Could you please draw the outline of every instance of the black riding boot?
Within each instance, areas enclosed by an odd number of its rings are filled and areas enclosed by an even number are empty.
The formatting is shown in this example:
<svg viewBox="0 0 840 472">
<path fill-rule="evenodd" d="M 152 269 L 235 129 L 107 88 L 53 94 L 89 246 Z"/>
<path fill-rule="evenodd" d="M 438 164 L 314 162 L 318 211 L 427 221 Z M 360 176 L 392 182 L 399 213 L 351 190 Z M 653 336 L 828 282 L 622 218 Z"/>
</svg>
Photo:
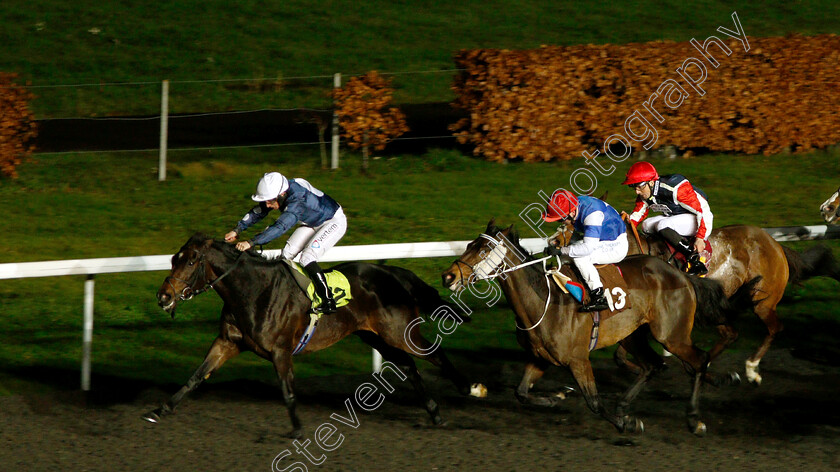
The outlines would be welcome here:
<svg viewBox="0 0 840 472">
<path fill-rule="evenodd" d="M 312 262 L 304 267 L 313 283 L 316 294 L 321 298 L 322 302 L 319 307 L 316 308 L 316 313 L 323 314 L 330 314 L 337 311 L 336 303 L 327 284 L 325 275 L 317 262 Z"/>
<path fill-rule="evenodd" d="M 589 302 L 582 305 L 578 311 L 585 312 L 608 310 L 609 306 L 605 296 L 603 286 L 590 291 Z"/>
<path fill-rule="evenodd" d="M 686 272 L 695 275 L 704 275 L 708 273 L 708 269 L 700 259 L 700 255 L 688 239 L 680 235 L 674 230 L 670 228 L 665 228 L 658 233 L 682 254 L 683 254 L 688 262 Z"/>
</svg>

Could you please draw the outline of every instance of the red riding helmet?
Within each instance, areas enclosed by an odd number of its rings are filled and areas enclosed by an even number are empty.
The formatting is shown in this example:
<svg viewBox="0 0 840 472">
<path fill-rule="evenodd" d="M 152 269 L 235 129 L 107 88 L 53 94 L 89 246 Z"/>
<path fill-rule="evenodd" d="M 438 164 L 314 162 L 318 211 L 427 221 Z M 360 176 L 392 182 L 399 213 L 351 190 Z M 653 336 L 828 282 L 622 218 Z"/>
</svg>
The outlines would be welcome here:
<svg viewBox="0 0 840 472">
<path fill-rule="evenodd" d="M 547 222 L 554 222 L 568 217 L 570 212 L 574 210 L 578 207 L 578 201 L 577 197 L 567 190 L 556 190 L 553 194 L 542 216 L 542 219 Z"/>
<path fill-rule="evenodd" d="M 633 164 L 629 169 L 626 175 L 626 178 L 622 185 L 631 185 L 643 182 L 656 180 L 660 177 L 653 165 L 648 162 L 641 161 Z"/>
</svg>

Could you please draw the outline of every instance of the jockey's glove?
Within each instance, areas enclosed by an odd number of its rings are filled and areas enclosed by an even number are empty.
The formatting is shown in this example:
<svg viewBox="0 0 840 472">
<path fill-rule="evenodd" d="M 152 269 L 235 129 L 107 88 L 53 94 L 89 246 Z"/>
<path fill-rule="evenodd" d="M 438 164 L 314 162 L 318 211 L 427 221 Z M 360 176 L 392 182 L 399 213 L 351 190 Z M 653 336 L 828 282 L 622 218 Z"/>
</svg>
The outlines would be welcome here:
<svg viewBox="0 0 840 472">
<path fill-rule="evenodd" d="M 561 248 L 557 247 L 553 245 L 549 244 L 543 251 L 546 256 L 557 256 L 562 255 Z"/>
</svg>

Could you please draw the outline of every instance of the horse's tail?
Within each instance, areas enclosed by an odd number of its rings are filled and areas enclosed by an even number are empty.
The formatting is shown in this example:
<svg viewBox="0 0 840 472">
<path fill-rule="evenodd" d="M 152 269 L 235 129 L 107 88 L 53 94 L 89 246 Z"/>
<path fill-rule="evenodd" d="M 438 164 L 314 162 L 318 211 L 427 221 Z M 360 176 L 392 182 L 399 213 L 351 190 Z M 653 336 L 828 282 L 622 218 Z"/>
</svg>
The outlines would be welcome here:
<svg viewBox="0 0 840 472">
<path fill-rule="evenodd" d="M 819 276 L 825 276 L 833 278 L 840 283 L 840 265 L 835 258 L 831 249 L 824 245 L 818 245 L 808 249 L 803 252 L 798 252 L 785 246 L 782 246 L 788 264 L 789 276 L 788 283 L 799 283 L 811 278 Z"/>
<path fill-rule="evenodd" d="M 715 280 L 691 276 L 687 276 L 695 290 L 696 305 L 695 323 L 702 326 L 715 326 L 725 324 L 731 324 L 739 313 L 753 308 L 759 300 L 754 300 L 755 286 L 763 277 L 758 276 L 745 283 L 731 296 L 727 298 L 722 284 Z"/>
<path fill-rule="evenodd" d="M 448 302 L 441 297 L 437 290 L 425 282 L 412 271 L 400 267 L 387 265 L 379 266 L 391 273 L 414 299 L 421 312 L 427 315 L 434 313 L 438 309 L 449 307 L 450 313 L 454 313 L 459 316 L 462 322 L 470 322 L 471 320 L 458 305 Z"/>
</svg>

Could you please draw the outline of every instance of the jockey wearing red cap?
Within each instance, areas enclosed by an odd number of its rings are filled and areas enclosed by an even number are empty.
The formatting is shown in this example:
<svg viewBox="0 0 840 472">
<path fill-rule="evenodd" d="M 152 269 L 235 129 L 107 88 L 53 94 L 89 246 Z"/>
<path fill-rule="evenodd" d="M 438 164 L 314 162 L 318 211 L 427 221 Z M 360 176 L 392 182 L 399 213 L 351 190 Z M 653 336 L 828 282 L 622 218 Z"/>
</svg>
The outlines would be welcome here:
<svg viewBox="0 0 840 472">
<path fill-rule="evenodd" d="M 568 256 L 579 270 L 590 292 L 589 303 L 582 305 L 579 311 L 599 311 L 609 309 L 600 276 L 593 264 L 605 264 L 621 262 L 627 254 L 628 244 L 625 225 L 617 211 L 602 200 L 587 196 L 577 197 L 565 190 L 556 190 L 552 196 L 542 217 L 544 221 L 550 222 L 571 220 L 577 233 L 582 233 L 583 237 L 570 245 L 560 248 L 549 245 L 546 249 L 546 254 Z"/>
<path fill-rule="evenodd" d="M 706 240 L 712 231 L 713 217 L 704 192 L 690 183 L 685 177 L 679 174 L 659 175 L 653 165 L 641 160 L 630 167 L 622 184 L 633 188 L 637 196 L 636 204 L 633 213 L 628 216 L 634 225 L 641 223 L 640 230 L 648 234 L 658 233 L 667 241 L 685 256 L 689 263 L 688 272 L 697 275 L 705 275 L 708 270 L 698 254 L 706 248 Z M 657 216 L 645 219 L 649 210 L 663 212 L 663 216 Z"/>
</svg>

